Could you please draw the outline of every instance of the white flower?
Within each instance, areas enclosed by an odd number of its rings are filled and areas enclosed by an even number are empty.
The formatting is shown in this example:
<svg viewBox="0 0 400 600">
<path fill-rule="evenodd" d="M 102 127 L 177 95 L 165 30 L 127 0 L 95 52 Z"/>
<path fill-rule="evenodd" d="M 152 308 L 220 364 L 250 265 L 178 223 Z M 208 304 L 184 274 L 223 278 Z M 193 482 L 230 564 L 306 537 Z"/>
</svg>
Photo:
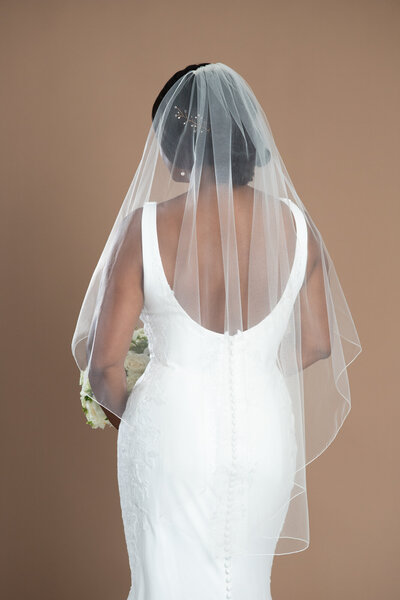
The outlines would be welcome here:
<svg viewBox="0 0 400 600">
<path fill-rule="evenodd" d="M 145 335 L 143 326 L 142 328 L 135 329 L 132 338 L 132 340 L 136 340 L 137 337 Z"/>
<path fill-rule="evenodd" d="M 124 362 L 127 384 L 127 392 L 130 393 L 138 379 L 144 372 L 150 359 L 147 337 L 143 327 L 134 330 L 130 347 Z M 87 419 L 87 423 L 93 428 L 103 428 L 107 425 L 112 425 L 100 404 L 96 400 L 93 393 L 88 376 L 88 367 L 85 371 L 81 371 L 79 382 L 81 387 L 80 396 L 82 407 Z"/>
<path fill-rule="evenodd" d="M 85 412 L 88 424 L 93 428 L 99 428 L 103 429 L 107 425 L 111 425 L 111 424 L 106 415 L 97 401 L 93 399 L 88 400 L 86 399 L 82 401 L 87 410 Z"/>
<path fill-rule="evenodd" d="M 95 400 L 88 377 L 88 369 L 80 372 L 80 379 L 81 389 L 80 394 L 81 404 L 87 420 L 86 422 L 93 428 L 99 428 L 103 429 L 107 425 L 112 425 L 99 403 Z"/>
<path fill-rule="evenodd" d="M 135 353 L 131 350 L 129 350 L 125 360 L 124 364 L 127 374 L 127 391 L 131 392 L 135 384 L 138 379 L 144 372 L 146 368 L 149 361 L 149 354 L 144 352 L 140 354 Z"/>
</svg>

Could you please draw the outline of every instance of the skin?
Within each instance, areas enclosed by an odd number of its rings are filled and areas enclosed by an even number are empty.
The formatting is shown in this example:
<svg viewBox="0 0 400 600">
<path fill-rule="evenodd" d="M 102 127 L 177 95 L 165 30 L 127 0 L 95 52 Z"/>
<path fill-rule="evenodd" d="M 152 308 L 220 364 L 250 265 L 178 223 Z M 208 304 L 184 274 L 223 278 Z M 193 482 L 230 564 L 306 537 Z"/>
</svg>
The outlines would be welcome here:
<svg viewBox="0 0 400 600">
<path fill-rule="evenodd" d="M 142 254 L 141 241 L 141 224 L 142 208 L 138 208 L 129 222 L 129 228 L 118 256 L 124 266 L 120 271 L 116 268 L 103 302 L 100 316 L 89 336 L 89 346 L 92 351 L 89 379 L 96 398 L 104 405 L 108 405 L 119 406 L 119 413 L 125 407 L 128 396 L 124 366 L 124 361 L 130 345 L 132 332 L 139 318 L 144 303 Z M 324 287 L 323 265 L 320 254 L 320 247 L 313 233 L 309 229 L 308 244 L 308 260 L 305 279 L 308 285 L 303 284 L 300 294 L 302 339 L 301 340 L 301 360 L 303 370 L 317 361 L 330 355 L 330 347 L 329 328 Z M 252 216 L 251 208 L 254 200 L 254 189 L 246 185 L 234 187 L 234 203 L 239 249 L 239 253 L 244 254 L 244 262 L 248 257 L 240 249 L 241 233 L 251 220 Z M 178 236 L 185 200 L 185 193 L 161 204 L 158 207 L 160 228 Z M 200 183 L 198 209 L 201 218 L 201 210 L 207 211 L 216 210 L 216 193 L 212 173 L 205 169 Z M 113 426 L 118 430 L 120 423 L 119 417 L 108 409 L 103 409 Z M 175 181 L 186 181 L 179 168 L 171 172 L 171 164 L 164 158 Z M 166 265 L 165 272 L 171 287 L 173 282 L 173 259 L 170 266 Z M 219 281 L 216 277 L 214 295 L 218 295 L 219 285 L 223 280 L 223 272 Z M 221 322 L 221 315 L 214 314 L 215 323 Z M 160 240 L 161 253 L 163 255 L 161 241 L 164 237 L 161 231 Z M 243 298 L 247 297 L 244 288 Z"/>
</svg>

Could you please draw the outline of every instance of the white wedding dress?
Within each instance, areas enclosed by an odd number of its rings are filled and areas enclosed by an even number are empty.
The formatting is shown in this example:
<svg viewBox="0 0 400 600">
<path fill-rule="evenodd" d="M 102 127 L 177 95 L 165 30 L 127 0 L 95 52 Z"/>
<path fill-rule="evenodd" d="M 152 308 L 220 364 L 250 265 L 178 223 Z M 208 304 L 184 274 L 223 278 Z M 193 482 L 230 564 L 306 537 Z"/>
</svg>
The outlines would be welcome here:
<svg viewBox="0 0 400 600">
<path fill-rule="evenodd" d="M 149 342 L 150 360 L 145 371 L 132 390 L 118 432 L 118 478 L 122 515 L 131 571 L 131 589 L 127 600 L 271 600 L 270 579 L 275 546 L 285 519 L 294 477 L 297 450 L 291 400 L 276 360 L 278 350 L 291 310 L 304 278 L 307 258 L 307 227 L 301 210 L 289 200 L 296 224 L 297 241 L 293 265 L 283 295 L 269 314 L 252 328 L 229 335 L 206 329 L 189 316 L 177 300 L 165 276 L 158 243 L 155 201 L 144 204 L 142 219 L 142 243 L 144 278 L 144 304 L 141 316 Z M 242 487 L 251 474 L 250 501 L 256 515 L 283 506 L 266 526 L 274 542 L 267 543 L 260 556 L 231 556 L 231 515 L 240 502 Z M 216 534 L 224 548 L 220 558 L 215 558 L 211 548 L 209 511 L 214 499 L 210 490 L 218 490 L 218 483 L 226 480 L 226 494 L 215 494 L 217 522 Z M 220 431 L 230 440 L 224 464 L 214 464 L 212 450 Z M 251 436 L 252 457 L 242 461 L 241 446 L 246 436 Z M 209 493 L 198 494 L 202 483 L 209 476 Z M 246 419 L 241 418 L 241 400 L 246 397 Z M 260 523 L 251 523 L 251 513 L 245 527 L 259 527 Z M 255 465 L 251 473 L 244 472 L 250 463 Z M 244 389 L 244 381 L 252 383 L 250 389 Z M 223 352 L 227 344 L 230 353 Z"/>
</svg>

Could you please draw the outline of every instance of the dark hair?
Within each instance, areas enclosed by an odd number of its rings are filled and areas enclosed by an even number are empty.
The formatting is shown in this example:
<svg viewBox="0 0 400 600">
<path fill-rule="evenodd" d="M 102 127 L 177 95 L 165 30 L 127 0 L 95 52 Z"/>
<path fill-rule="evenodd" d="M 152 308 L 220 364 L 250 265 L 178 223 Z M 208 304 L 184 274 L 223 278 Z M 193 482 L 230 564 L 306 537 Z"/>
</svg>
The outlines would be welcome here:
<svg viewBox="0 0 400 600">
<path fill-rule="evenodd" d="M 232 186 L 245 185 L 253 179 L 256 160 L 256 152 L 253 144 L 247 134 L 243 135 L 236 123 L 232 120 L 231 157 Z M 184 137 L 181 132 L 180 123 L 173 115 L 173 110 L 167 117 L 164 126 L 164 134 L 161 143 L 163 152 L 170 161 L 174 159 L 179 168 L 191 170 L 193 163 L 192 140 L 190 136 Z M 164 97 L 177 80 L 189 72 L 212 63 L 190 64 L 183 69 L 176 72 L 166 83 L 159 93 L 152 107 L 152 121 Z M 183 86 L 175 97 L 183 111 L 190 106 L 192 111 L 196 111 L 195 102 L 192 93 L 192 85 Z M 204 163 L 214 165 L 211 135 L 206 135 Z M 180 146 L 176 157 L 176 141 L 181 136 Z"/>
</svg>

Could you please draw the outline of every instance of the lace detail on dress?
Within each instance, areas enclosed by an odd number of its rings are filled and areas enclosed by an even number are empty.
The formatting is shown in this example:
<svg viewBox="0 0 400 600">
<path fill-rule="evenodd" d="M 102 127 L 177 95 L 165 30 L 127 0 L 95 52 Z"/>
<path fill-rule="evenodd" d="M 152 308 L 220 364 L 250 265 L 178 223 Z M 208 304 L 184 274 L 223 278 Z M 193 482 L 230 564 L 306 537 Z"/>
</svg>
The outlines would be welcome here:
<svg viewBox="0 0 400 600">
<path fill-rule="evenodd" d="M 160 410 L 159 405 L 165 403 L 160 382 L 160 375 L 154 372 L 155 367 L 152 332 L 146 313 L 143 313 L 144 328 L 149 341 L 150 360 L 140 380 L 135 384 L 118 431 L 118 480 L 126 540 L 129 552 L 131 572 L 137 574 L 138 562 L 144 554 L 142 547 L 145 531 L 149 529 L 151 521 L 149 517 L 150 512 L 154 516 L 154 508 L 153 503 L 157 493 L 152 488 L 156 479 L 152 472 L 157 466 L 158 459 L 160 455 L 160 429 L 153 423 L 158 423 L 159 419 L 154 417 L 153 413 Z"/>
</svg>

